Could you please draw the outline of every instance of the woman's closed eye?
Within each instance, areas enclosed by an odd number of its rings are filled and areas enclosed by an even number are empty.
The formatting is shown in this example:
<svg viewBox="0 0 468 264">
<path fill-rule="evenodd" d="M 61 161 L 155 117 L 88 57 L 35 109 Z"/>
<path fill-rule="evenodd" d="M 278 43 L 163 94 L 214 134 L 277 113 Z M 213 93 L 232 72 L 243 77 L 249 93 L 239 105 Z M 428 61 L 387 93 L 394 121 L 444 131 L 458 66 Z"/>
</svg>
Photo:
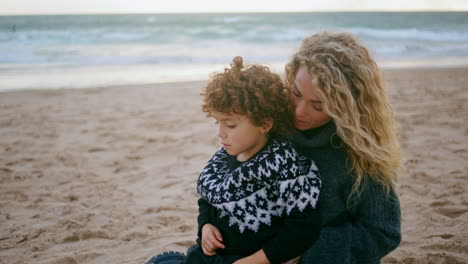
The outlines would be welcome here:
<svg viewBox="0 0 468 264">
<path fill-rule="evenodd" d="M 323 103 L 311 103 L 313 109 L 317 111 L 321 112 L 323 111 L 322 104 Z"/>
</svg>

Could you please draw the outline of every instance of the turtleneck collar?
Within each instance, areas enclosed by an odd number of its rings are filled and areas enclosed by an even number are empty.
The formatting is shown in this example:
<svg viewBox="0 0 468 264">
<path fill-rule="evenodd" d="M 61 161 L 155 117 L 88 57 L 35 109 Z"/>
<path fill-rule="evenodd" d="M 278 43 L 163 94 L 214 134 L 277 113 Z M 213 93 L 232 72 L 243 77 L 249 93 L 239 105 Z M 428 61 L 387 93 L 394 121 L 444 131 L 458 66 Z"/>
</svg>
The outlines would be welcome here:
<svg viewBox="0 0 468 264">
<path fill-rule="evenodd" d="M 297 130 L 292 140 L 295 147 L 300 149 L 317 148 L 323 147 L 330 144 L 332 136 L 336 134 L 336 127 L 335 122 L 331 121 L 326 124 L 320 127 L 314 128 L 308 130 L 302 131 Z"/>
</svg>

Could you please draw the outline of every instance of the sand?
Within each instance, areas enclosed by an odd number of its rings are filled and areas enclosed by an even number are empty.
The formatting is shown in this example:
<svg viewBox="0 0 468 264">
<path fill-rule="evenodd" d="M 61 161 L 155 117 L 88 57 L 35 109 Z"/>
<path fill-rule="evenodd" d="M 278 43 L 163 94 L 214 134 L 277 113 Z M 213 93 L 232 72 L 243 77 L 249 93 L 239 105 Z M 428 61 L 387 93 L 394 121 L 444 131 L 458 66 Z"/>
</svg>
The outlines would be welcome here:
<svg viewBox="0 0 468 264">
<path fill-rule="evenodd" d="M 218 147 L 213 121 L 205 118 L 200 109 L 200 90 L 205 82 L 189 82 L 152 85 L 69 90 L 0 92 L 0 263 L 144 263 L 152 254 L 166 250 L 184 250 L 195 241 L 197 210 L 195 184 L 200 169 Z M 384 74 L 401 126 L 401 141 L 405 156 L 406 172 L 399 177 L 398 190 L 402 207 L 402 226 L 403 240 L 399 248 L 384 258 L 383 263 L 468 263 L 468 195 L 466 191 L 468 180 L 468 68 L 385 70 Z"/>
</svg>

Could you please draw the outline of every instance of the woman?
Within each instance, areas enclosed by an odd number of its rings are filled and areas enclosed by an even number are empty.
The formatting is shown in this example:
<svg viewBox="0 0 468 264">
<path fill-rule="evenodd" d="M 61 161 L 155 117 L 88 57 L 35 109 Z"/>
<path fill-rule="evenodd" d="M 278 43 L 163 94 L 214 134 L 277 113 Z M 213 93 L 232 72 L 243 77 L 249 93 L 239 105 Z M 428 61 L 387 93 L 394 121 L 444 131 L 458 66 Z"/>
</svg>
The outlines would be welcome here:
<svg viewBox="0 0 468 264">
<path fill-rule="evenodd" d="M 294 139 L 294 145 L 299 152 L 315 161 L 322 177 L 322 185 L 320 210 L 323 225 L 319 240 L 302 256 L 301 263 L 360 263 L 380 263 L 380 259 L 398 246 L 401 240 L 400 229 L 400 211 L 399 202 L 394 190 L 395 178 L 400 168 L 400 153 L 396 125 L 390 103 L 378 68 L 365 47 L 349 34 L 333 34 L 324 32 L 305 38 L 299 50 L 286 66 L 286 82 L 291 91 L 295 106 L 295 125 L 298 132 Z"/>
</svg>

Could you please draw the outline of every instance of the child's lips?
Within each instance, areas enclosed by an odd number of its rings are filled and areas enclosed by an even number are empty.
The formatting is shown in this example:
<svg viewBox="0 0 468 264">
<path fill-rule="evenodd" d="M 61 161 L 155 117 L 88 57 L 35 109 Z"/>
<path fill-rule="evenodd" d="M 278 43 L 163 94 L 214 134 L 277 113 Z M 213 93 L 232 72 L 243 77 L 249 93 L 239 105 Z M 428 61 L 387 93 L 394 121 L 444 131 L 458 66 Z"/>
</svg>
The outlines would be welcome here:
<svg viewBox="0 0 468 264">
<path fill-rule="evenodd" d="M 229 147 L 230 145 L 223 143 L 221 143 L 223 147 Z"/>
</svg>

